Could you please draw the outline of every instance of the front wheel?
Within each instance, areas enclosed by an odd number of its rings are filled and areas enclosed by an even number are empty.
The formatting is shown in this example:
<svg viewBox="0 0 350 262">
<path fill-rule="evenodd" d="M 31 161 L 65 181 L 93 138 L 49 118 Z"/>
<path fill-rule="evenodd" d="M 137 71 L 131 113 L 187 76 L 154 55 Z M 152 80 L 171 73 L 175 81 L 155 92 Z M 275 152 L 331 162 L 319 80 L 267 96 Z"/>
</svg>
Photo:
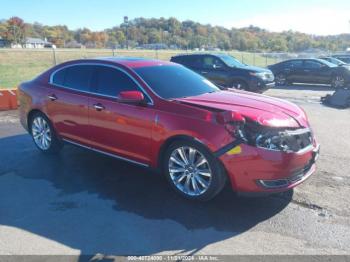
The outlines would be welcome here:
<svg viewBox="0 0 350 262">
<path fill-rule="evenodd" d="M 185 198 L 204 201 L 208 201 L 217 195 L 224 187 L 226 180 L 226 174 L 222 165 L 208 149 L 199 143 L 194 141 L 183 140 L 172 143 L 166 151 L 163 162 L 163 170 L 170 184 L 174 190 Z"/>
<path fill-rule="evenodd" d="M 249 91 L 248 85 L 243 81 L 239 80 L 236 80 L 232 82 L 231 87 L 232 88 L 240 90 L 244 90 Z"/>
<path fill-rule="evenodd" d="M 345 78 L 341 75 L 336 75 L 332 77 L 331 86 L 336 89 L 341 88 L 345 86 Z"/>
<path fill-rule="evenodd" d="M 30 133 L 32 137 L 34 142 L 38 149 L 45 153 L 57 153 L 62 147 L 62 142 L 58 139 L 52 126 L 50 122 L 47 117 L 43 114 L 38 112 L 34 114 L 31 118 L 30 123 Z"/>
</svg>

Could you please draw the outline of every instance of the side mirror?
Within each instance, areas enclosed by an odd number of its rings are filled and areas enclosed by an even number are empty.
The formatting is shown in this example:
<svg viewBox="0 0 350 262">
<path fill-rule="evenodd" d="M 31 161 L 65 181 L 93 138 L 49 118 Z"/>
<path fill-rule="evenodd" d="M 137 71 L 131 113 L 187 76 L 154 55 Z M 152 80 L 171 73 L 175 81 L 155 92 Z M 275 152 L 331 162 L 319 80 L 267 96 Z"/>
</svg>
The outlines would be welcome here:
<svg viewBox="0 0 350 262">
<path fill-rule="evenodd" d="M 117 98 L 119 102 L 124 103 L 138 104 L 143 102 L 144 100 L 144 96 L 142 92 L 138 91 L 123 91 L 119 93 L 118 98 Z"/>
</svg>

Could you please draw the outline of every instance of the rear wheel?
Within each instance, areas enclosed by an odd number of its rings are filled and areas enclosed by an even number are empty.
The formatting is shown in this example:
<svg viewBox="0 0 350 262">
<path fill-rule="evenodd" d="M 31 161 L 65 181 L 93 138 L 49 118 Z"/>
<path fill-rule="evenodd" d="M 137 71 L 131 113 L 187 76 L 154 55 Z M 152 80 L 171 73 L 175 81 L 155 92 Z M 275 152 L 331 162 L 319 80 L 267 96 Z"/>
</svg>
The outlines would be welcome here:
<svg viewBox="0 0 350 262">
<path fill-rule="evenodd" d="M 37 148 L 46 153 L 55 153 L 59 152 L 62 147 L 62 142 L 58 139 L 52 126 L 50 122 L 46 116 L 39 112 L 33 115 L 30 120 L 30 133 Z"/>
<path fill-rule="evenodd" d="M 286 77 L 286 75 L 282 73 L 280 73 L 276 75 L 275 80 L 276 84 L 279 86 L 284 86 L 288 84 Z"/>
<path fill-rule="evenodd" d="M 224 169 L 220 162 L 204 146 L 197 142 L 193 141 L 181 140 L 182 141 L 177 141 L 170 145 L 166 151 L 163 163 L 163 170 L 166 175 L 168 180 L 177 193 L 188 199 L 191 199 L 205 201 L 209 200 L 216 196 L 224 187 L 226 180 L 226 174 Z"/>
</svg>

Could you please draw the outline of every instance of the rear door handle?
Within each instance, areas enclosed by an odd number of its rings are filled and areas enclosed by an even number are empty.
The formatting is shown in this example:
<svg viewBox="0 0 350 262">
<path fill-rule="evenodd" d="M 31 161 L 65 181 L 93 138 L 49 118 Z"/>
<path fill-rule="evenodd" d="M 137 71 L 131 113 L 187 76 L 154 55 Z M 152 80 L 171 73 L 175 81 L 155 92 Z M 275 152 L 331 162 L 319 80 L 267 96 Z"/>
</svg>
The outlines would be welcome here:
<svg viewBox="0 0 350 262">
<path fill-rule="evenodd" d="M 204 71 L 200 72 L 203 74 L 208 74 L 208 72 Z"/>
<path fill-rule="evenodd" d="M 97 111 L 101 111 L 105 109 L 105 108 L 102 104 L 98 103 L 99 104 L 95 104 L 93 105 L 94 107 Z"/>
<path fill-rule="evenodd" d="M 48 98 L 52 101 L 58 100 L 57 99 L 57 98 L 55 94 L 50 94 L 52 95 L 48 95 Z"/>
</svg>

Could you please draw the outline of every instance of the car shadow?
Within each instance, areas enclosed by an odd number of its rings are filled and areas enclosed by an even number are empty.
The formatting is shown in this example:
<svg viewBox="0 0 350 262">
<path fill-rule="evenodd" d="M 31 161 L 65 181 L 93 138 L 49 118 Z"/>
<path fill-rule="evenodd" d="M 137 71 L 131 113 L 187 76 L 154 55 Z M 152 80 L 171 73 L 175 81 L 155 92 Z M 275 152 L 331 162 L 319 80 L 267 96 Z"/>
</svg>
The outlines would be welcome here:
<svg viewBox="0 0 350 262">
<path fill-rule="evenodd" d="M 45 156 L 36 149 L 28 135 L 17 135 L 0 139 L 0 214 L 0 224 L 17 228 L 53 241 L 72 249 L 81 250 L 81 255 L 100 254 L 140 254 L 145 255 L 168 251 L 185 252 L 193 254 L 208 245 L 238 236 L 261 222 L 273 217 L 284 209 L 292 199 L 293 190 L 280 195 L 261 198 L 238 198 L 228 187 L 212 201 L 203 203 L 184 200 L 172 191 L 163 177 L 149 170 L 78 148 L 67 145 L 58 156 Z"/>
<path fill-rule="evenodd" d="M 329 85 L 321 85 L 303 84 L 297 84 L 296 82 L 296 84 L 284 86 L 276 86 L 272 89 L 290 90 L 301 90 L 318 91 L 334 91 L 336 90 Z"/>
</svg>

